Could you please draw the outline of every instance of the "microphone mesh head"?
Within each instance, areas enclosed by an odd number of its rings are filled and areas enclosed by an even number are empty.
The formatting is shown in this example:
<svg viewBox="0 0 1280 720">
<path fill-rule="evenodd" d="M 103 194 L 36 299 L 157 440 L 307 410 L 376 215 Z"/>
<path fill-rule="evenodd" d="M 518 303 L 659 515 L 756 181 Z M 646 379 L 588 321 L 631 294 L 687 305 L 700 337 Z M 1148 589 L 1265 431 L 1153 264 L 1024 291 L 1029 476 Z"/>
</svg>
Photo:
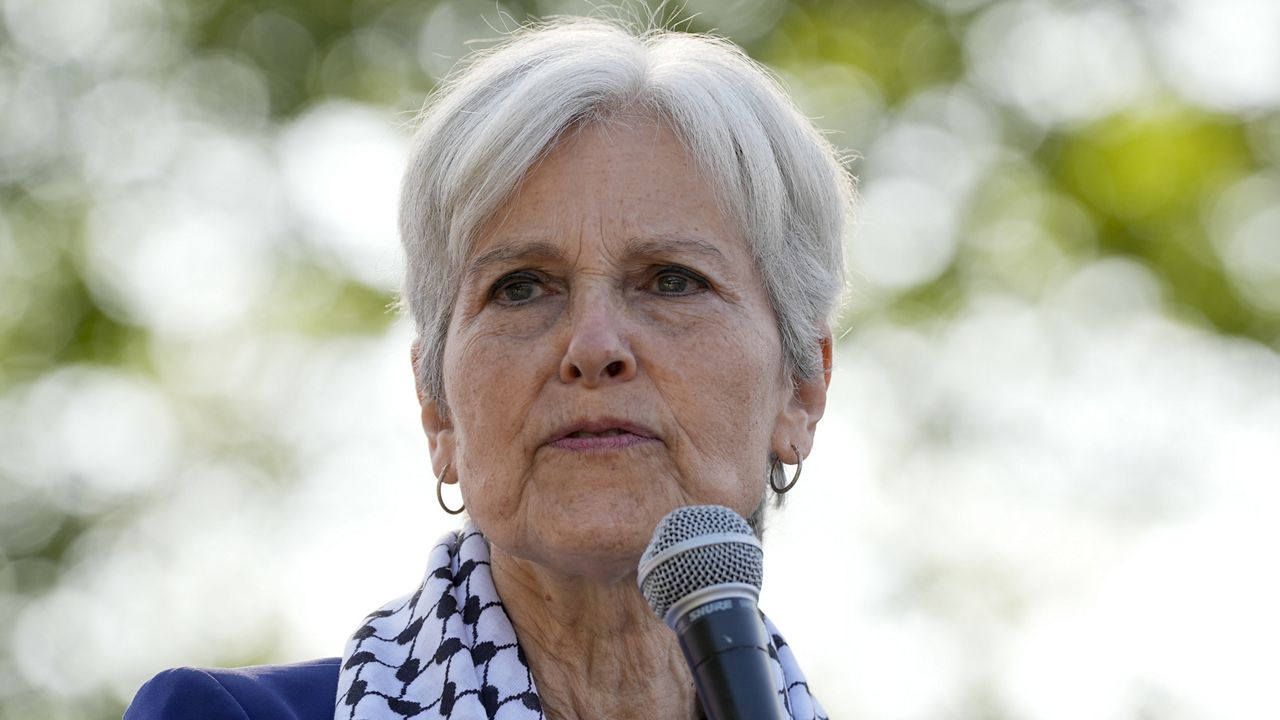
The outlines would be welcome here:
<svg viewBox="0 0 1280 720">
<path fill-rule="evenodd" d="M 657 525 L 650 543 L 641 559 L 640 590 L 659 619 L 664 619 L 671 606 L 692 592 L 716 585 L 731 583 L 749 584 L 759 590 L 762 586 L 763 554 L 750 527 L 740 515 L 726 507 L 714 505 L 680 507 L 669 513 Z M 710 534 L 744 535 L 742 542 L 727 540 L 688 549 L 664 560 L 645 572 L 645 565 L 656 556 L 679 543 Z"/>
</svg>

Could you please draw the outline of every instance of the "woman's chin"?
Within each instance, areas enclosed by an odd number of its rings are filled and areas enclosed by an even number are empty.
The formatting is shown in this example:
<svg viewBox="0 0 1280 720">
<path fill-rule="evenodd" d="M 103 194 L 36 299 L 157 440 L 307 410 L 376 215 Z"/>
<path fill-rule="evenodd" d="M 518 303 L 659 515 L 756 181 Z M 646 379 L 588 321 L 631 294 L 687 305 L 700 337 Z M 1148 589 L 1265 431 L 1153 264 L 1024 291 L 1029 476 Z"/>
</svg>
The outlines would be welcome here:
<svg viewBox="0 0 1280 720">
<path fill-rule="evenodd" d="M 517 553 L 559 574 L 593 579 L 606 583 L 619 581 L 634 574 L 640 558 L 650 541 L 654 526 L 669 509 L 632 506 L 618 512 L 596 507 L 584 507 L 567 509 L 529 525 L 530 535 L 524 551 Z"/>
<path fill-rule="evenodd" d="M 643 551 L 643 547 L 636 554 L 620 553 L 570 551 L 542 557 L 534 560 L 540 567 L 564 578 L 591 582 L 600 585 L 611 585 L 624 582 L 632 587 L 640 555 Z"/>
<path fill-rule="evenodd" d="M 712 502 L 734 506 L 750 504 L 742 498 L 715 498 L 698 502 L 686 496 L 676 485 L 647 484 L 619 475 L 610 477 L 611 483 L 598 482 L 589 487 L 548 484 L 524 495 L 522 503 L 508 507 L 492 507 L 478 503 L 472 517 L 494 546 L 508 555 L 528 561 L 564 577 L 580 577 L 606 583 L 617 582 L 633 575 L 658 523 L 671 510 L 685 505 Z"/>
</svg>

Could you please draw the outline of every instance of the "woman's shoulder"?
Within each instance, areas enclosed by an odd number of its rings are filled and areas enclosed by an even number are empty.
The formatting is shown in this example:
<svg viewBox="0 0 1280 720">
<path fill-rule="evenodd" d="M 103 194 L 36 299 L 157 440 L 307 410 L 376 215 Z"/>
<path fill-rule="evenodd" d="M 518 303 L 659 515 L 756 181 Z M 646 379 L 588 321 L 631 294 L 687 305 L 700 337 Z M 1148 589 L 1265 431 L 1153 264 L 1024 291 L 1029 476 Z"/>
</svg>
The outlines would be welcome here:
<svg viewBox="0 0 1280 720">
<path fill-rule="evenodd" d="M 239 668 L 175 668 L 161 672 L 142 686 L 124 715 L 125 720 L 332 720 L 340 658 L 327 658 L 292 664 L 256 666 Z"/>
</svg>

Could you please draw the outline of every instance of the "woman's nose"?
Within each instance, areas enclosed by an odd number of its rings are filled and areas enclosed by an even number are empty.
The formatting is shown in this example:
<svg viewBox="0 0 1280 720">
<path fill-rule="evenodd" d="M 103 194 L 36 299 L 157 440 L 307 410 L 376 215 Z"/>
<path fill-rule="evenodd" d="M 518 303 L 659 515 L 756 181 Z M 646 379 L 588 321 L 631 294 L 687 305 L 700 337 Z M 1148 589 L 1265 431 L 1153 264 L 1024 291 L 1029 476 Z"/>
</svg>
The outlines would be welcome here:
<svg viewBox="0 0 1280 720">
<path fill-rule="evenodd" d="M 619 311 L 607 302 L 584 302 L 572 321 L 571 336 L 560 366 L 560 379 L 566 383 L 580 382 L 589 388 L 612 382 L 624 382 L 634 377 L 636 370 L 636 360 L 630 348 L 624 321 Z"/>
</svg>

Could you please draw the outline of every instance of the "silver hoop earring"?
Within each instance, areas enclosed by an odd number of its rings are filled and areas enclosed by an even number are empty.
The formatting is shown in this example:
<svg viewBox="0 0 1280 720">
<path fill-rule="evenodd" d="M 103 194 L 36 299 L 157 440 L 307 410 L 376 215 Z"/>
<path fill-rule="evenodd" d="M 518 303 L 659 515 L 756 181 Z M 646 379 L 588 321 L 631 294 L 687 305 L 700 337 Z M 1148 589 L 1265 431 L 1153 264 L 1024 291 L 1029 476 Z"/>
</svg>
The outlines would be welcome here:
<svg viewBox="0 0 1280 720">
<path fill-rule="evenodd" d="M 797 469 L 793 476 L 784 486 L 780 487 L 775 483 L 774 478 L 778 473 L 779 466 L 781 462 L 780 458 L 775 455 L 770 467 L 769 476 L 769 482 L 771 487 L 777 494 L 781 495 L 788 492 L 793 488 L 800 477 L 802 470 L 802 458 L 798 449 L 793 443 L 790 447 L 795 455 Z"/>
<path fill-rule="evenodd" d="M 444 470 L 437 480 L 437 499 L 440 506 L 445 512 L 451 515 L 458 515 L 465 511 L 465 504 L 455 510 L 448 507 L 443 499 L 442 486 L 450 468 L 450 464 L 446 464 Z"/>
</svg>

